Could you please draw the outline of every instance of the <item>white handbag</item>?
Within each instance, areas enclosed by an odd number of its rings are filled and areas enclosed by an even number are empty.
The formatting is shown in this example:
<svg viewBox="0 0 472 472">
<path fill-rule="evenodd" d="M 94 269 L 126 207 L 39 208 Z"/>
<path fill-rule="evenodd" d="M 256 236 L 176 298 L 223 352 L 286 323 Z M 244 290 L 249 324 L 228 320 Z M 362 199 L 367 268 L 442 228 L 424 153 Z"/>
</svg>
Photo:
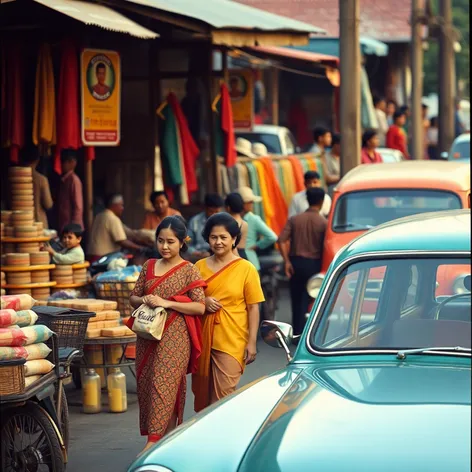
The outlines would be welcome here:
<svg viewBox="0 0 472 472">
<path fill-rule="evenodd" d="M 132 331 L 136 333 L 139 337 L 150 340 L 161 340 L 167 318 L 167 312 L 163 307 L 152 308 L 144 304 L 143 304 L 132 313 L 133 320 Z"/>
</svg>

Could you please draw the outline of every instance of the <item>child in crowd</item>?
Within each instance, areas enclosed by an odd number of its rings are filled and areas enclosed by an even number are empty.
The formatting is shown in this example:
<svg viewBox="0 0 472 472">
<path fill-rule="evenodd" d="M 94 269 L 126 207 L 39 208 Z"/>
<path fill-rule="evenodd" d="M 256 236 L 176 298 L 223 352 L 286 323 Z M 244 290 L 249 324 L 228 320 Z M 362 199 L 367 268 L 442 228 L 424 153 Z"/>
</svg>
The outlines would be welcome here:
<svg viewBox="0 0 472 472">
<path fill-rule="evenodd" d="M 56 252 L 51 246 L 47 245 L 41 249 L 50 253 L 53 263 L 61 265 L 69 265 L 81 263 L 84 263 L 85 257 L 81 244 L 83 233 L 82 227 L 78 224 L 74 223 L 70 223 L 64 227 L 61 235 L 61 239 L 64 249 L 60 252 Z"/>
</svg>

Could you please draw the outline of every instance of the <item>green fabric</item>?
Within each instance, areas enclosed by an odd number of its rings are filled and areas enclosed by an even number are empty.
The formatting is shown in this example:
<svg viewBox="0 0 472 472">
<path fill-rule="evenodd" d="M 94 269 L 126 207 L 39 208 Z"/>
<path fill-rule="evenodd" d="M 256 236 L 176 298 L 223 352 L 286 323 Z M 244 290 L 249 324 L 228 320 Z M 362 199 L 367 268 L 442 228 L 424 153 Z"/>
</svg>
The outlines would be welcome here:
<svg viewBox="0 0 472 472">
<path fill-rule="evenodd" d="M 221 100 L 219 100 L 217 106 L 217 112 L 214 117 L 213 122 L 214 129 L 215 147 L 216 152 L 217 156 L 225 157 L 225 151 L 224 147 L 225 145 L 225 136 L 221 126 Z"/>
<path fill-rule="evenodd" d="M 251 162 L 247 162 L 246 165 L 248 170 L 249 176 L 250 185 L 255 195 L 260 196 L 261 194 L 257 170 Z M 264 220 L 265 220 L 262 203 L 258 203 L 254 202 L 254 213 L 260 216 Z"/>
<path fill-rule="evenodd" d="M 317 172 L 319 173 L 321 182 L 325 182 L 325 178 L 323 170 L 323 167 L 320 158 L 316 157 L 315 156 L 315 160 L 317 168 Z"/>
<path fill-rule="evenodd" d="M 305 173 L 310 170 L 310 167 L 306 159 L 302 158 L 301 157 L 300 161 L 302 165 L 303 169 L 304 174 Z"/>
<path fill-rule="evenodd" d="M 171 186 L 182 185 L 182 170 L 180 166 L 179 153 L 179 145 L 178 141 L 179 137 L 178 129 L 178 125 L 172 110 L 170 106 L 166 106 L 162 113 L 165 119 L 164 123 L 164 127 L 162 138 L 163 170 L 166 183 Z"/>
<path fill-rule="evenodd" d="M 279 162 L 276 161 L 275 163 L 276 169 L 276 173 L 279 184 L 280 187 L 283 194 L 285 195 L 286 191 L 285 181 L 282 167 Z"/>
</svg>

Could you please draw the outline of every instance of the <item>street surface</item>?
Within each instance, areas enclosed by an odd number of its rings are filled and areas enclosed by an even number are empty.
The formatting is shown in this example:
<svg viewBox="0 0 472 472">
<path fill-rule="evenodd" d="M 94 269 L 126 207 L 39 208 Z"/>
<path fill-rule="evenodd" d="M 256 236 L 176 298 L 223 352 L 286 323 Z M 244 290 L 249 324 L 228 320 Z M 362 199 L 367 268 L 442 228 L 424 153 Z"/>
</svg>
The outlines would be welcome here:
<svg viewBox="0 0 472 472">
<path fill-rule="evenodd" d="M 102 396 L 103 410 L 100 414 L 90 415 L 82 414 L 78 405 L 81 396 L 72 385 L 67 386 L 67 394 L 70 405 L 70 438 L 68 472 L 125 472 L 127 468 L 144 446 L 146 439 L 139 434 L 138 421 L 138 410 L 135 381 L 128 369 L 124 369 L 128 382 L 128 412 L 121 414 L 107 413 L 106 394 Z M 246 369 L 240 384 L 242 386 L 285 366 L 286 360 L 284 350 L 271 348 L 261 340 L 257 343 L 259 352 L 256 362 Z M 291 322 L 289 290 L 282 288 L 277 317 L 278 321 Z M 194 416 L 190 378 L 188 378 L 187 400 L 184 416 L 184 421 Z"/>
</svg>

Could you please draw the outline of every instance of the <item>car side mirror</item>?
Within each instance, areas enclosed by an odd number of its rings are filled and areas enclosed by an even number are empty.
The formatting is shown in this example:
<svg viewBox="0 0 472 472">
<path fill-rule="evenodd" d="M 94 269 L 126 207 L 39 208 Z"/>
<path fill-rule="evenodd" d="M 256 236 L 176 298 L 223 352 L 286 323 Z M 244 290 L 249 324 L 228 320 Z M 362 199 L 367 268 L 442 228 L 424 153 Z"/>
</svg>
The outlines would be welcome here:
<svg viewBox="0 0 472 472">
<path fill-rule="evenodd" d="M 443 152 L 441 153 L 440 154 L 440 158 L 444 160 L 448 160 L 449 155 L 448 152 Z"/>
<path fill-rule="evenodd" d="M 282 347 L 285 351 L 289 363 L 292 359 L 292 356 L 289 347 L 292 343 L 294 338 L 293 333 L 293 329 L 291 325 L 287 323 L 268 320 L 264 320 L 261 325 L 260 329 L 262 338 L 267 345 L 276 348 Z"/>
</svg>

